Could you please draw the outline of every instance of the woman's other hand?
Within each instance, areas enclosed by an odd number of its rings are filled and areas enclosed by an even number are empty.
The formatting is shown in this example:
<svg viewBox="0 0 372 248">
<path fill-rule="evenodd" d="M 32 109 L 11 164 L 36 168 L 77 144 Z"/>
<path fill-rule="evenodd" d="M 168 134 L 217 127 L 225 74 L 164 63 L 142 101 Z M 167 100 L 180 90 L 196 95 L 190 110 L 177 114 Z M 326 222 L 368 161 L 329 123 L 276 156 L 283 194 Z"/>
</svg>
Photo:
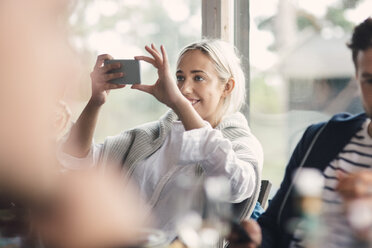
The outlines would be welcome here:
<svg viewBox="0 0 372 248">
<path fill-rule="evenodd" d="M 165 104 L 169 107 L 173 109 L 177 107 L 178 103 L 182 102 L 182 100 L 186 100 L 180 91 L 175 81 L 172 77 L 168 60 L 167 54 L 163 46 L 160 47 L 160 53 L 152 43 L 151 47 L 147 46 L 145 47 L 146 51 L 150 53 L 153 57 L 141 56 L 136 56 L 135 59 L 144 61 L 153 65 L 158 71 L 158 79 L 155 84 L 151 85 L 142 85 L 136 84 L 132 86 L 132 88 L 146 92 L 152 95 L 159 101 Z"/>
<path fill-rule="evenodd" d="M 102 54 L 97 57 L 97 60 L 93 71 L 90 75 L 92 82 L 92 91 L 91 102 L 100 105 L 104 104 L 111 89 L 116 89 L 125 87 L 125 85 L 121 85 L 115 84 L 109 82 L 110 80 L 120 78 L 124 76 L 123 72 L 109 73 L 112 69 L 117 69 L 121 67 L 121 63 L 116 63 L 104 65 L 104 60 L 113 60 L 113 57 L 107 54 Z"/>
</svg>

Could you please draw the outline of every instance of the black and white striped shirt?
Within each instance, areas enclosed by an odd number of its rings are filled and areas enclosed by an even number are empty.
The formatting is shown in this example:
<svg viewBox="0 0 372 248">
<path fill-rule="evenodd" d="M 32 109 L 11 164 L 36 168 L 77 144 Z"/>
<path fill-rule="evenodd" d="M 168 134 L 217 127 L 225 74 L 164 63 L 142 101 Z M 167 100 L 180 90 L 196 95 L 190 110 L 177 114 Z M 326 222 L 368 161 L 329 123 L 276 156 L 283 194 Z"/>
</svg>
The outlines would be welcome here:
<svg viewBox="0 0 372 248">
<path fill-rule="evenodd" d="M 324 247 L 331 248 L 353 247 L 355 241 L 353 237 L 352 230 L 348 222 L 344 211 L 343 200 L 339 193 L 335 189 L 339 181 L 337 176 L 337 172 L 340 171 L 347 174 L 356 172 L 362 170 L 371 170 L 372 166 L 372 137 L 369 136 L 368 131 L 368 127 L 371 121 L 369 118 L 363 125 L 362 129 L 354 135 L 350 141 L 335 158 L 329 164 L 323 172 L 325 179 L 324 189 L 322 194 L 323 208 L 321 223 L 322 221 L 322 231 L 326 233 L 323 237 L 322 244 Z M 299 227 L 295 232 L 290 247 L 303 247 L 302 236 L 302 231 Z"/>
</svg>

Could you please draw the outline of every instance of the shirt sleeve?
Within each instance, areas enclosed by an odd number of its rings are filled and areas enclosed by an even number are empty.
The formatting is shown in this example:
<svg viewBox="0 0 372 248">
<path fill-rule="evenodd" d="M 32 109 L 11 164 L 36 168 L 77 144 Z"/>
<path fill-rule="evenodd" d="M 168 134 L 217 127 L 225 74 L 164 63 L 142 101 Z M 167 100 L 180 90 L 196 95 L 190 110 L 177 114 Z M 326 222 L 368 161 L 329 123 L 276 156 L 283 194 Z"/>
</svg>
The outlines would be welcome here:
<svg viewBox="0 0 372 248">
<path fill-rule="evenodd" d="M 194 164 L 200 162 L 204 170 L 206 176 L 224 176 L 230 181 L 231 189 L 231 202 L 236 203 L 243 201 L 252 195 L 256 187 L 256 171 L 261 169 L 263 161 L 263 154 L 261 145 L 253 135 L 238 138 L 233 142 L 228 139 L 223 137 L 221 131 L 214 129 L 210 126 L 205 127 L 184 132 L 180 153 L 180 165 Z"/>
<path fill-rule="evenodd" d="M 69 154 L 64 152 L 62 148 L 64 143 L 66 142 L 68 136 L 62 138 L 58 145 L 56 155 L 59 162 L 62 165 L 63 169 L 72 170 L 82 169 L 88 167 L 94 166 L 98 163 L 99 155 L 102 149 L 103 144 L 97 144 L 93 142 L 91 146 L 90 150 L 86 157 L 81 158 L 75 157 Z"/>
</svg>

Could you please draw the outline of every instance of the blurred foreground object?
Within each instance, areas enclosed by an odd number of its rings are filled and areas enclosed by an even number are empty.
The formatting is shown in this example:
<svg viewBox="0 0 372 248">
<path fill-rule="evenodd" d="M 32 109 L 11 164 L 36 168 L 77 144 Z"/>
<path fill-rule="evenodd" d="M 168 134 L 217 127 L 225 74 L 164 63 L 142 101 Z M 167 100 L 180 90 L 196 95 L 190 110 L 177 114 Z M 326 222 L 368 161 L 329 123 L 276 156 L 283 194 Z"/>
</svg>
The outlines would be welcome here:
<svg viewBox="0 0 372 248">
<path fill-rule="evenodd" d="M 339 182 L 337 188 L 343 198 L 345 202 L 345 206 L 347 214 L 347 219 L 355 232 L 359 239 L 368 244 L 372 245 L 372 172 L 368 170 L 363 170 L 351 174 L 347 174 L 339 173 Z"/>
<path fill-rule="evenodd" d="M 179 202 L 179 215 L 177 223 L 177 230 L 180 240 L 188 247 L 198 248 L 215 247 L 217 246 L 219 241 L 223 239 L 230 232 L 229 227 L 229 222 L 232 217 L 231 204 L 227 201 L 231 195 L 231 188 L 228 180 L 224 177 L 209 177 L 204 180 L 195 181 L 188 176 L 182 175 L 178 179 L 179 192 L 186 196 L 184 201 Z M 198 204 L 194 203 L 191 203 L 192 207 L 188 207 L 188 205 L 192 195 L 198 195 L 199 201 L 205 202 L 203 205 L 203 211 L 198 210 Z"/>
<path fill-rule="evenodd" d="M 58 194 L 46 209 L 37 209 L 33 212 L 32 219 L 34 230 L 41 235 L 43 241 L 47 245 L 70 248 L 79 247 L 121 247 L 125 245 L 130 245 L 138 240 L 138 233 L 143 227 L 145 221 L 145 217 L 140 210 L 136 192 L 129 184 L 124 185 L 120 174 L 116 171 L 106 171 L 103 176 L 100 170 L 92 169 L 90 170 L 78 171 L 67 174 L 61 177 L 61 183 Z"/>
<path fill-rule="evenodd" d="M 2 87 L 0 94 L 0 113 L 1 119 L 0 140 L 0 236 L 7 237 L 25 236 L 30 233 L 29 226 L 29 206 L 37 205 L 41 202 L 45 202 L 55 189 L 56 178 L 58 174 L 58 168 L 54 156 L 54 142 L 57 131 L 53 127 L 52 118 L 55 104 L 62 97 L 64 89 L 68 83 L 72 83 L 77 70 L 74 62 L 75 58 L 67 43 L 67 37 L 61 21 L 67 9 L 68 1 L 57 1 L 35 0 L 31 1 L 5 0 L 0 2 L 0 31 L 2 35 L 0 42 L 0 51 L 2 58 L 0 65 L 0 83 Z M 21 243 L 17 237 L 16 244 Z"/>
<path fill-rule="evenodd" d="M 62 98 L 65 88 L 69 84 L 73 84 L 77 72 L 76 59 L 67 42 L 67 36 L 62 21 L 67 9 L 68 1 L 56 0 L 52 1 L 40 0 L 27 1 L 13 0 L 6 0 L 1 2 L 0 13 L 0 30 L 3 35 L 0 44 L 0 51 L 2 58 L 0 69 L 0 81 L 2 88 L 0 95 L 0 109 L 2 125 L 0 131 L 0 183 L 1 189 L 7 188 L 24 197 L 34 197 L 50 187 L 57 170 L 55 164 L 53 139 L 56 133 L 52 125 L 54 111 L 56 103 Z"/>
<path fill-rule="evenodd" d="M 322 174 L 319 170 L 312 168 L 302 168 L 297 170 L 294 177 L 296 178 L 295 183 L 295 187 L 297 195 L 297 206 L 301 213 L 301 218 L 299 221 L 298 228 L 295 232 L 295 235 L 300 236 L 303 241 L 303 246 L 307 248 L 312 248 L 323 247 L 324 244 L 323 237 L 325 230 L 321 220 L 322 208 L 322 192 L 324 185 L 324 178 Z"/>
<path fill-rule="evenodd" d="M 63 133 L 69 119 L 68 109 L 58 101 L 63 97 L 66 87 L 73 87 L 78 73 L 78 60 L 68 45 L 65 25 L 69 1 L 65 0 L 35 0 L 29 1 L 5 0 L 0 2 L 0 31 L 2 35 L 0 42 L 0 53 L 2 57 L 0 64 L 0 81 L 2 88 L 0 92 L 0 114 L 1 118 L 0 139 L 0 247 L 20 247 L 22 238 L 28 237 L 35 240 L 34 244 L 27 244 L 26 247 L 38 247 L 39 240 L 54 247 L 67 248 L 109 247 L 127 245 L 134 239 L 144 220 L 140 210 L 136 206 L 137 198 L 134 190 L 129 185 L 124 185 L 119 173 L 107 170 L 104 176 L 97 170 L 92 170 L 62 174 L 55 157 L 56 141 Z"/>
</svg>

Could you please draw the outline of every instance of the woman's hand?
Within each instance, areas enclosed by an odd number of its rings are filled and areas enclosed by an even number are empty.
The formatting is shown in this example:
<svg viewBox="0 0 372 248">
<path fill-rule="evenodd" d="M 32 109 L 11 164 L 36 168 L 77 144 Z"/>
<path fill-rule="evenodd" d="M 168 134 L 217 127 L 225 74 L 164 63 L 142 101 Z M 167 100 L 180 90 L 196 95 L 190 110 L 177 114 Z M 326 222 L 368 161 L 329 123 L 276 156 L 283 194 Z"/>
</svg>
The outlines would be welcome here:
<svg viewBox="0 0 372 248">
<path fill-rule="evenodd" d="M 132 88 L 146 92 L 154 96 L 158 100 L 174 110 L 177 115 L 182 122 L 186 130 L 190 130 L 200 128 L 205 126 L 203 120 L 193 107 L 189 101 L 183 96 L 176 83 L 172 78 L 166 52 L 163 46 L 161 46 L 161 52 L 158 51 L 152 43 L 151 48 L 147 46 L 145 48 L 153 57 L 141 56 L 136 56 L 135 59 L 144 61 L 153 65 L 158 71 L 158 79 L 154 85 L 142 85 L 136 84 L 132 86 Z"/>
<path fill-rule="evenodd" d="M 153 65 L 158 71 L 158 79 L 154 85 L 142 85 L 136 84 L 132 86 L 132 88 L 146 92 L 154 96 L 156 99 L 165 104 L 169 107 L 175 110 L 178 104 L 187 99 L 183 96 L 179 89 L 170 72 L 170 69 L 167 54 L 163 46 L 160 47 L 161 51 L 160 53 L 152 43 L 151 47 L 147 46 L 145 48 L 153 57 L 141 56 L 136 56 L 135 59 L 144 61 Z"/>
<path fill-rule="evenodd" d="M 101 106 L 105 103 L 110 90 L 115 89 L 122 88 L 126 86 L 110 83 L 109 80 L 119 78 L 124 76 L 123 72 L 115 73 L 107 73 L 114 69 L 120 68 L 121 64 L 120 63 L 116 63 L 104 65 L 104 61 L 107 60 L 113 59 L 111 55 L 105 54 L 98 56 L 93 72 L 90 74 L 92 82 L 92 93 L 91 98 L 78 119 L 71 129 L 69 137 L 63 146 L 63 151 L 75 157 L 81 158 L 86 157 L 89 153 L 93 139 L 94 132 L 98 118 L 99 113 Z"/>
<path fill-rule="evenodd" d="M 111 73 L 106 73 L 112 70 L 120 68 L 121 64 L 120 63 L 116 63 L 104 65 L 104 60 L 111 60 L 114 58 L 108 54 L 104 54 L 98 56 L 93 72 L 92 71 L 90 75 L 92 82 L 92 91 L 91 102 L 98 105 L 101 105 L 105 103 L 110 90 L 112 89 L 116 89 L 125 87 L 125 85 L 121 85 L 110 83 L 109 80 L 120 78 L 124 76 L 123 72 Z"/>
</svg>

